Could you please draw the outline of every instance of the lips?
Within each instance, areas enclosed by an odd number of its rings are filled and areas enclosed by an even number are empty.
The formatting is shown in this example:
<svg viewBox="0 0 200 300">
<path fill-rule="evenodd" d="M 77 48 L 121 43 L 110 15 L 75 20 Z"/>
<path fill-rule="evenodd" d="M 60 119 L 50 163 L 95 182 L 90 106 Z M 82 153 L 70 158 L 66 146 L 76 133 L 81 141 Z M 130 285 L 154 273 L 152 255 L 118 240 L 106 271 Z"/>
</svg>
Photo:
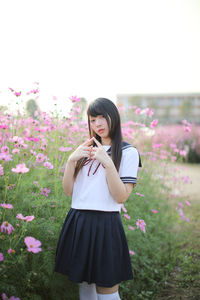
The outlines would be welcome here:
<svg viewBox="0 0 200 300">
<path fill-rule="evenodd" d="M 104 129 L 100 129 L 99 131 L 98 129 L 98 133 L 100 133 L 100 134 L 104 132 Z"/>
</svg>

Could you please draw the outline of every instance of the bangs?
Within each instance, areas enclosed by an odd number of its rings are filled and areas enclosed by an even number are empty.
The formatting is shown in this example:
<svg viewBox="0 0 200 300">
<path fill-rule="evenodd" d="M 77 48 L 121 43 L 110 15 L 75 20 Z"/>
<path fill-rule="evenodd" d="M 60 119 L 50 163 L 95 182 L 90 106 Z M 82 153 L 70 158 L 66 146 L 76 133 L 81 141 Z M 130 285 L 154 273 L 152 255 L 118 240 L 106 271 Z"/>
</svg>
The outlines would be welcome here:
<svg viewBox="0 0 200 300">
<path fill-rule="evenodd" d="M 90 105 L 88 108 L 87 112 L 88 116 L 89 118 L 89 116 L 96 117 L 99 115 L 103 115 L 105 118 L 108 114 L 102 105 L 102 103 L 98 103 L 98 101 L 96 101 L 91 104 Z"/>
</svg>

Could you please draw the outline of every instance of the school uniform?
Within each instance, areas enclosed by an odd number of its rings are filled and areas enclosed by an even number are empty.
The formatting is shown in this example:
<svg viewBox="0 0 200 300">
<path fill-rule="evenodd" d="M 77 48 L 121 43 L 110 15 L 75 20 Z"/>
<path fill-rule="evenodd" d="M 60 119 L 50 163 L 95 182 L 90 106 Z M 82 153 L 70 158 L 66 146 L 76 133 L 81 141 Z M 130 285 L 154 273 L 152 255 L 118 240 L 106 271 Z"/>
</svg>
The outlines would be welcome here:
<svg viewBox="0 0 200 300">
<path fill-rule="evenodd" d="M 55 264 L 55 271 L 69 276 L 70 281 L 78 283 L 85 281 L 89 284 L 94 283 L 99 286 L 107 287 L 111 287 L 123 281 L 132 279 L 133 277 L 128 246 L 120 215 L 121 205 L 114 200 L 110 193 L 106 180 L 106 172 L 104 167 L 99 161 L 95 160 L 87 159 L 84 165 L 78 174 L 74 183 L 72 198 L 71 208 L 66 218 L 61 231 L 57 246 Z M 119 176 L 124 183 L 131 183 L 136 184 L 138 167 L 142 167 L 140 156 L 136 148 L 126 142 L 122 142 L 122 156 L 119 171 Z M 111 155 L 111 147 L 103 145 L 108 154 Z"/>
</svg>

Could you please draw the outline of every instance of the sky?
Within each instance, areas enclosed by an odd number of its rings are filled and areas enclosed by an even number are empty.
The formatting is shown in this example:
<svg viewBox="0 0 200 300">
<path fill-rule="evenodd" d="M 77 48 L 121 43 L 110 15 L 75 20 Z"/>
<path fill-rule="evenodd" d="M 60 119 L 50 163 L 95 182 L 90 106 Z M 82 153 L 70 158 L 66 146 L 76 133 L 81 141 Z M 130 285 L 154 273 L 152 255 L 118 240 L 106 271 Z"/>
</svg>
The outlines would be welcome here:
<svg viewBox="0 0 200 300">
<path fill-rule="evenodd" d="M 8 103 L 13 104 L 16 100 L 8 90 L 8 86 L 23 92 L 20 102 L 26 99 L 25 93 L 35 87 L 34 82 L 39 82 L 40 96 L 37 101 L 42 110 L 51 110 L 56 106 L 52 96 L 57 96 L 57 107 L 64 111 L 68 110 L 71 103 L 69 97 L 74 96 L 83 97 L 90 101 L 98 97 L 106 97 L 115 102 L 118 94 L 152 93 L 195 93 L 200 92 L 200 0 L 83 0 L 28 0 L 0 1 L 0 105 Z"/>
</svg>

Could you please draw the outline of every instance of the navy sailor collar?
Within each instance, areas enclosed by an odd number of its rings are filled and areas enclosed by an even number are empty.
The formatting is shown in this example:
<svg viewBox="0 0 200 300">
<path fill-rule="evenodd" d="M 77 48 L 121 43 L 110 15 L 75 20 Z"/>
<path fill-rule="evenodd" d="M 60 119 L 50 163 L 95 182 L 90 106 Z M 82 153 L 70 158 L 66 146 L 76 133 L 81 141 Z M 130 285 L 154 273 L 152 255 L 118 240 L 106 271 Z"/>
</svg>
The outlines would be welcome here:
<svg viewBox="0 0 200 300">
<path fill-rule="evenodd" d="M 132 147 L 136 148 L 134 146 L 124 141 L 122 141 L 122 151 L 128 148 Z M 138 151 L 139 157 L 139 167 L 142 167 L 141 158 L 139 153 Z M 107 150 L 108 155 L 111 155 L 111 145 Z"/>
</svg>

